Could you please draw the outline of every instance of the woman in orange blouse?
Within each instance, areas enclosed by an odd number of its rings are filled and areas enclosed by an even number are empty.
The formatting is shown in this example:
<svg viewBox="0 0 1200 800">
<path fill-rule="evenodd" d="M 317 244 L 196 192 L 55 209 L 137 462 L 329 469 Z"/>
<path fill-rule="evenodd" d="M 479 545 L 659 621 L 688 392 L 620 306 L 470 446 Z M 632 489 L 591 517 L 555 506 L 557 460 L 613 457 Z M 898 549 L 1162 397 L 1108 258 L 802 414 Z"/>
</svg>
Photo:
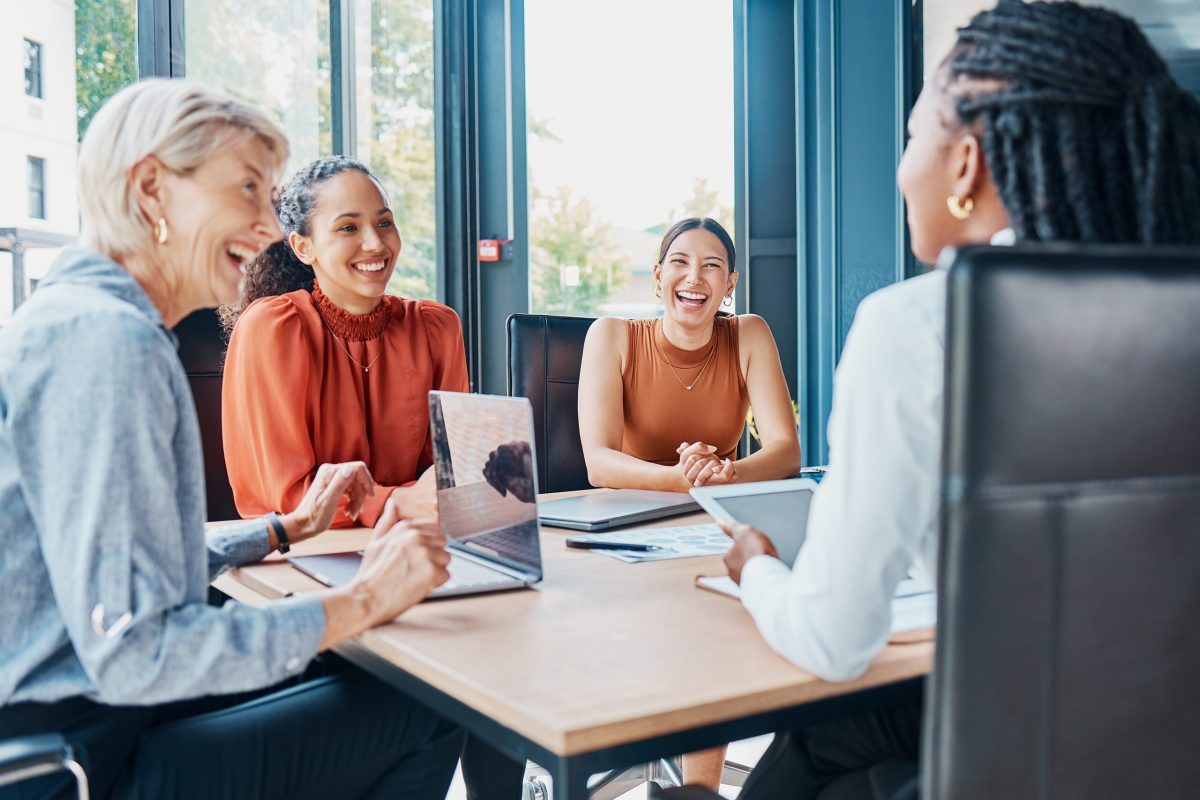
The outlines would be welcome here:
<svg viewBox="0 0 1200 800">
<path fill-rule="evenodd" d="M 248 267 L 240 307 L 225 309 L 225 323 L 233 328 L 223 377 L 223 433 L 228 474 L 239 513 L 246 517 L 294 508 L 313 478 L 317 466 L 337 453 L 366 463 L 378 484 L 355 521 L 340 509 L 333 526 L 375 525 L 390 497 L 404 519 L 437 515 L 426 395 L 429 389 L 469 391 L 461 327 L 454 310 L 432 301 L 406 299 L 384 294 L 403 244 L 382 189 L 365 167 L 351 159 L 338 156 L 317 160 L 296 174 L 283 189 L 278 208 L 286 239 L 267 249 Z"/>
<path fill-rule="evenodd" d="M 331 460 L 366 462 L 377 484 L 355 519 L 346 513 L 344 499 L 333 526 L 375 525 L 390 498 L 403 518 L 428 518 L 437 513 L 427 394 L 430 389 L 469 391 L 461 325 L 454 310 L 433 301 L 398 298 L 384 293 L 403 244 L 381 185 L 360 162 L 340 155 L 317 160 L 298 172 L 284 187 L 277 205 L 285 238 L 265 251 L 248 267 L 239 305 L 223 309 L 224 322 L 232 331 L 223 380 L 223 430 L 227 468 L 239 513 L 246 516 L 293 509 L 314 477 L 317 465 Z M 509 800 L 519 797 L 524 766 L 468 735 L 461 763 L 469 799 Z"/>
</svg>

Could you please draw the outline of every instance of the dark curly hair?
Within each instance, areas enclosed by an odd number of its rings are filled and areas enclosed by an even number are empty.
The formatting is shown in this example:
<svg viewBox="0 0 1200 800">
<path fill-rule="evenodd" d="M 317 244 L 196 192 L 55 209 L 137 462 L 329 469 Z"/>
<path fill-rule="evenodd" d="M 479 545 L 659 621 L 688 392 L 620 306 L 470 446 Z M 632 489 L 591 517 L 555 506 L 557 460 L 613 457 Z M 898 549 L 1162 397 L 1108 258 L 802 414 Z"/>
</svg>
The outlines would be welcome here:
<svg viewBox="0 0 1200 800">
<path fill-rule="evenodd" d="M 1028 2 L 1001 0 L 994 9 L 980 13 L 958 32 L 957 42 L 944 63 L 942 89 L 949 94 L 962 124 L 979 126 L 983 153 L 1018 239 L 1028 241 L 1126 242 L 1147 244 L 1200 244 L 1200 101 L 1181 88 L 1135 22 L 1112 11 L 1065 2 Z"/>
<path fill-rule="evenodd" d="M 231 332 L 238 318 L 248 305 L 259 298 L 278 295 L 301 289 L 312 292 L 315 278 L 312 268 L 298 259 L 287 240 L 290 233 L 294 231 L 306 236 L 310 234 L 310 223 L 316 206 L 315 191 L 322 184 L 334 176 L 352 169 L 375 179 L 369 169 L 359 161 L 343 155 L 322 157 L 310 163 L 293 175 L 281 190 L 277 202 L 277 213 L 283 232 L 283 239 L 267 248 L 247 267 L 239 300 L 234 304 L 221 307 L 218 312 L 227 336 Z"/>
</svg>

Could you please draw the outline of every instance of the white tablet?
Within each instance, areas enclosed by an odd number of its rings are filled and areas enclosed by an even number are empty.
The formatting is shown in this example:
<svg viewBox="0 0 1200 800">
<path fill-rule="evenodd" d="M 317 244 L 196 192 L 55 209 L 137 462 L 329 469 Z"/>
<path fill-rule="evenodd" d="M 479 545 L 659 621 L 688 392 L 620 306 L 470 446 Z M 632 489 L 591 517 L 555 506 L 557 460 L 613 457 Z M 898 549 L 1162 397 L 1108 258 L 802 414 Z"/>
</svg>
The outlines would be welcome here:
<svg viewBox="0 0 1200 800">
<path fill-rule="evenodd" d="M 792 566 L 804 540 L 809 506 L 818 483 L 810 479 L 787 479 L 783 480 L 695 488 L 690 491 L 691 496 L 712 516 L 732 519 L 758 529 L 770 538 L 779 552 L 781 561 Z"/>
</svg>

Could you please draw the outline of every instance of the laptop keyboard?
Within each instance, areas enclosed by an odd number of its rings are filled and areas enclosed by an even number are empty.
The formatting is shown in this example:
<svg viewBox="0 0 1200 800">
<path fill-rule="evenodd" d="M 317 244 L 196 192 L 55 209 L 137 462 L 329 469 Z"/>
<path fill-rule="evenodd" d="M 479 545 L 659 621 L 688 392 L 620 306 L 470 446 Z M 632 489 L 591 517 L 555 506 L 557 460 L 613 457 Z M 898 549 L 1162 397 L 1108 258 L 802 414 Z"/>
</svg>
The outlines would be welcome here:
<svg viewBox="0 0 1200 800">
<path fill-rule="evenodd" d="M 530 521 L 488 533 L 465 538 L 461 543 L 469 548 L 476 546 L 495 553 L 508 561 L 531 566 L 540 563 L 540 552 L 537 521 Z"/>
<path fill-rule="evenodd" d="M 475 588 L 492 584 L 501 585 L 510 585 L 516 580 L 509 576 L 465 558 L 458 557 L 452 554 L 448 569 L 450 577 L 446 583 L 434 590 L 433 595 L 459 590 Z"/>
</svg>

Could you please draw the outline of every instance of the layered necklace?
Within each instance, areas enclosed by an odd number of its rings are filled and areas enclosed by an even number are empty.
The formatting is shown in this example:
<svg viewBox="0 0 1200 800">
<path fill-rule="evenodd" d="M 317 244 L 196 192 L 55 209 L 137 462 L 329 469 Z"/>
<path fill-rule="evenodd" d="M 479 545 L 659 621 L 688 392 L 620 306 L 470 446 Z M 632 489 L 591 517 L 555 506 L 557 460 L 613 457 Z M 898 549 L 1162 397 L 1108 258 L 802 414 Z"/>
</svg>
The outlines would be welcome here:
<svg viewBox="0 0 1200 800">
<path fill-rule="evenodd" d="M 691 391 L 701 378 L 715 355 L 716 349 L 715 331 L 708 354 L 699 367 L 699 371 L 694 377 L 691 383 L 686 383 L 680 376 L 678 369 L 693 369 L 697 367 L 676 367 L 668 358 L 665 351 L 659 343 L 653 328 L 651 334 L 652 341 L 659 355 L 669 368 L 681 386 L 687 391 Z M 662 337 L 666 338 L 665 331 Z"/>
</svg>

